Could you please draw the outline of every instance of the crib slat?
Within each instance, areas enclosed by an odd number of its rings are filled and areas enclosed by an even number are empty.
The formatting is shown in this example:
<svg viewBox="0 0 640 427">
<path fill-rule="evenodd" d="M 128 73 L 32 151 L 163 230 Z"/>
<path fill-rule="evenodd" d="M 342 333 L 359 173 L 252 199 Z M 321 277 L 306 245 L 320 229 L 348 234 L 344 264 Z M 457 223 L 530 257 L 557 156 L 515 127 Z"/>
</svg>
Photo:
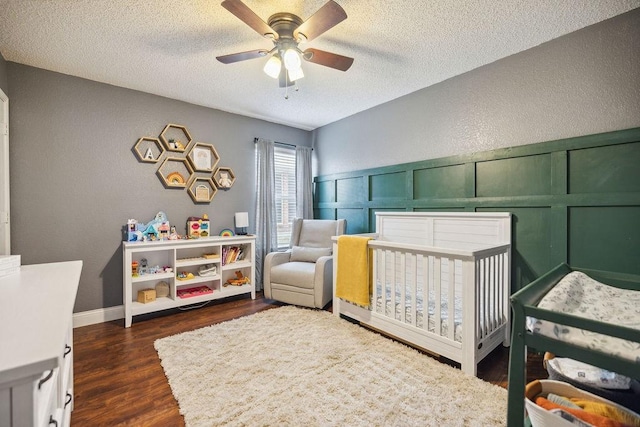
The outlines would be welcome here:
<svg viewBox="0 0 640 427">
<path fill-rule="evenodd" d="M 441 284 L 442 286 L 441 277 L 441 257 L 434 257 L 434 309 L 434 332 L 438 335 L 442 335 L 441 322 Z"/>
<path fill-rule="evenodd" d="M 411 323 L 413 326 L 417 326 L 417 310 L 418 280 L 418 267 L 417 269 L 418 261 L 418 256 L 414 254 L 411 257 L 411 268 L 412 276 L 410 284 L 411 288 L 410 295 L 411 293 Z"/>
<path fill-rule="evenodd" d="M 489 301 L 488 294 L 488 286 L 490 275 L 490 269 L 487 257 L 482 259 L 484 268 L 483 293 L 483 297 L 482 306 L 483 314 L 482 331 L 481 338 L 484 339 L 487 335 L 489 320 L 488 310 L 486 308 Z"/>
<path fill-rule="evenodd" d="M 400 287 L 400 301 L 398 305 L 400 309 L 400 318 L 401 322 L 406 323 L 406 292 L 407 274 L 406 267 L 407 259 L 406 252 L 398 252 L 400 263 L 400 280 L 398 284 Z"/>
<path fill-rule="evenodd" d="M 455 340 L 455 263 L 453 259 L 449 258 L 447 260 L 449 271 L 448 296 L 447 317 L 448 321 L 448 338 L 453 341 Z"/>
<path fill-rule="evenodd" d="M 391 269 L 392 273 L 391 280 L 391 312 L 390 316 L 397 320 L 396 308 L 397 306 L 396 298 L 397 282 L 397 252 L 391 252 Z"/>
<path fill-rule="evenodd" d="M 387 285 L 387 274 L 386 249 L 381 251 L 382 260 L 380 268 L 380 271 L 382 275 L 381 284 L 381 301 L 382 303 L 379 309 L 379 313 L 384 314 L 386 309 L 387 303 L 387 291 L 386 293 Z"/>
<path fill-rule="evenodd" d="M 378 289 L 380 273 L 378 269 L 379 265 L 378 261 L 381 256 L 381 249 L 375 249 L 373 259 L 373 268 L 372 266 L 373 276 L 372 280 L 373 286 L 373 292 L 372 299 L 371 310 L 375 312 L 377 311 L 378 293 Z"/>
<path fill-rule="evenodd" d="M 500 286 L 499 288 L 500 280 L 500 276 L 499 259 L 500 259 L 498 255 L 492 255 L 491 258 L 493 265 L 493 303 L 491 311 L 493 318 L 491 325 L 491 333 L 500 325 Z"/>
<path fill-rule="evenodd" d="M 429 331 L 429 313 L 428 308 L 430 303 L 429 299 L 430 279 L 429 256 L 423 256 L 423 303 L 422 307 L 423 321 L 423 329 Z"/>
<path fill-rule="evenodd" d="M 480 320 L 480 294 L 482 288 L 481 279 L 481 260 L 476 258 L 475 263 L 475 300 L 469 304 L 474 306 L 474 312 L 477 319 Z M 480 321 L 474 321 L 475 325 L 475 329 L 476 341 L 480 340 L 481 334 L 481 328 Z"/>
<path fill-rule="evenodd" d="M 500 264 L 500 269 L 499 267 L 500 275 L 500 281 L 499 288 L 501 296 L 500 304 L 499 308 L 500 316 L 500 326 L 504 323 L 507 317 L 504 311 L 504 306 L 507 304 L 508 296 L 505 285 L 503 285 L 507 282 L 507 278 L 505 276 L 505 270 L 506 254 L 499 254 Z"/>
</svg>

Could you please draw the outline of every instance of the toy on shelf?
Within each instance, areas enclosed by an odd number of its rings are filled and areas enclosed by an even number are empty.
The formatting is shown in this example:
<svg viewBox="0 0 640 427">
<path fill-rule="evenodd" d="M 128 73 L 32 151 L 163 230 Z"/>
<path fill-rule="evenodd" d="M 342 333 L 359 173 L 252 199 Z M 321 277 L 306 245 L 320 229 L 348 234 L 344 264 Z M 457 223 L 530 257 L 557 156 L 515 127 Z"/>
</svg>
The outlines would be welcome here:
<svg viewBox="0 0 640 427">
<path fill-rule="evenodd" d="M 155 301 L 156 299 L 156 293 L 155 289 L 143 289 L 138 291 L 138 294 L 137 301 L 144 304 Z"/>
<path fill-rule="evenodd" d="M 219 232 L 219 236 L 224 237 L 231 237 L 235 236 L 235 234 L 233 230 L 226 228 L 224 229 L 223 229 Z"/>
<path fill-rule="evenodd" d="M 181 236 L 176 232 L 176 228 L 175 226 L 171 226 L 170 229 L 170 233 L 168 239 L 171 240 L 177 240 L 181 239 Z"/>
<path fill-rule="evenodd" d="M 165 213 L 160 210 L 152 220 L 145 224 L 137 221 L 136 219 L 129 219 L 127 222 L 127 241 L 134 242 L 160 240 L 166 240 L 170 238 L 170 233 L 171 229 L 169 221 Z"/>
<path fill-rule="evenodd" d="M 139 275 L 143 275 L 148 274 L 148 262 L 146 258 L 142 258 L 139 263 L 139 269 L 138 271 Z"/>
<path fill-rule="evenodd" d="M 158 274 L 171 273 L 174 269 L 170 266 L 166 265 L 161 267 L 160 265 L 150 266 L 149 267 L 148 262 L 144 257 L 139 261 L 132 261 L 132 277 L 137 277 L 141 276 Z"/>
<path fill-rule="evenodd" d="M 161 281 L 157 283 L 155 287 L 156 295 L 157 298 L 168 297 L 170 291 L 170 287 L 168 283 L 164 281 Z"/>
<path fill-rule="evenodd" d="M 189 280 L 195 278 L 195 276 L 193 273 L 189 272 L 181 272 L 177 274 L 176 278 L 179 280 Z"/>
<path fill-rule="evenodd" d="M 179 298 L 186 298 L 199 296 L 208 294 L 213 293 L 212 289 L 206 286 L 198 286 L 198 287 L 178 289 L 176 293 Z"/>
<path fill-rule="evenodd" d="M 140 264 L 136 261 L 132 261 L 132 277 L 138 277 L 139 275 L 138 269 L 139 265 Z"/>
<path fill-rule="evenodd" d="M 213 264 L 208 264 L 200 266 L 198 272 L 199 276 L 213 276 L 217 275 L 217 266 Z"/>
<path fill-rule="evenodd" d="M 250 283 L 250 279 L 247 277 L 243 275 L 242 271 L 236 271 L 235 273 L 236 277 L 235 279 L 229 278 L 224 284 L 225 287 L 229 285 L 236 286 L 241 286 Z"/>
<path fill-rule="evenodd" d="M 188 238 L 195 239 L 195 238 L 208 237 L 210 236 L 210 222 L 207 214 L 205 214 L 201 217 L 189 217 L 187 221 L 187 232 Z"/>
</svg>

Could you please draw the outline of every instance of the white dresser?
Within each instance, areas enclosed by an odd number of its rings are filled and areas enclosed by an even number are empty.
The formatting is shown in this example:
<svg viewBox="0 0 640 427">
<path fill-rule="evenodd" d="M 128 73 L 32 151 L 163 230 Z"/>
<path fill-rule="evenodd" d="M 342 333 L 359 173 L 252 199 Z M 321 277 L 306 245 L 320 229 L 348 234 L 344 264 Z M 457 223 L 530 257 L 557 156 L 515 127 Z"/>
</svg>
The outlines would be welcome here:
<svg viewBox="0 0 640 427">
<path fill-rule="evenodd" d="M 64 262 L 22 266 L 20 272 L 0 278 L 0 427 L 45 426 L 69 426 L 73 404 L 73 352 L 72 315 L 82 267 L 82 261 Z"/>
</svg>

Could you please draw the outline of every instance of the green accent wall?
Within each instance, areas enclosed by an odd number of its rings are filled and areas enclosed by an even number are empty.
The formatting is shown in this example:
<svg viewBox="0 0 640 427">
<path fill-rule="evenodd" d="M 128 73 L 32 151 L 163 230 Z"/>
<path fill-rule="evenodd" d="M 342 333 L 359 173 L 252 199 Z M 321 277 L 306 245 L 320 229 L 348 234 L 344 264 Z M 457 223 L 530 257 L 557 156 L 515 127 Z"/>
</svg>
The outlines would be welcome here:
<svg viewBox="0 0 640 427">
<path fill-rule="evenodd" d="M 512 277 L 514 292 L 562 262 L 582 268 L 640 274 L 640 128 L 625 130 L 437 159 L 315 177 L 314 209 L 316 218 L 328 219 L 347 218 L 347 234 L 375 232 L 375 211 L 468 211 L 472 212 L 505 211 L 512 213 Z"/>
</svg>

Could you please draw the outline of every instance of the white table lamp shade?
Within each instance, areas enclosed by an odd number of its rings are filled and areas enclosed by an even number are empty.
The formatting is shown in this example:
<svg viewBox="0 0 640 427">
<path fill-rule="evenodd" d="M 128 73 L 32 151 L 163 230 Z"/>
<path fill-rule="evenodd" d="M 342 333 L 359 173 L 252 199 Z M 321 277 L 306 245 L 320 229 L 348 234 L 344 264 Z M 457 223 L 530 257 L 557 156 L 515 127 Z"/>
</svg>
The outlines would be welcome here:
<svg viewBox="0 0 640 427">
<path fill-rule="evenodd" d="M 235 226 L 238 228 L 245 228 L 249 226 L 249 223 L 248 212 L 236 212 L 235 215 Z"/>
</svg>

